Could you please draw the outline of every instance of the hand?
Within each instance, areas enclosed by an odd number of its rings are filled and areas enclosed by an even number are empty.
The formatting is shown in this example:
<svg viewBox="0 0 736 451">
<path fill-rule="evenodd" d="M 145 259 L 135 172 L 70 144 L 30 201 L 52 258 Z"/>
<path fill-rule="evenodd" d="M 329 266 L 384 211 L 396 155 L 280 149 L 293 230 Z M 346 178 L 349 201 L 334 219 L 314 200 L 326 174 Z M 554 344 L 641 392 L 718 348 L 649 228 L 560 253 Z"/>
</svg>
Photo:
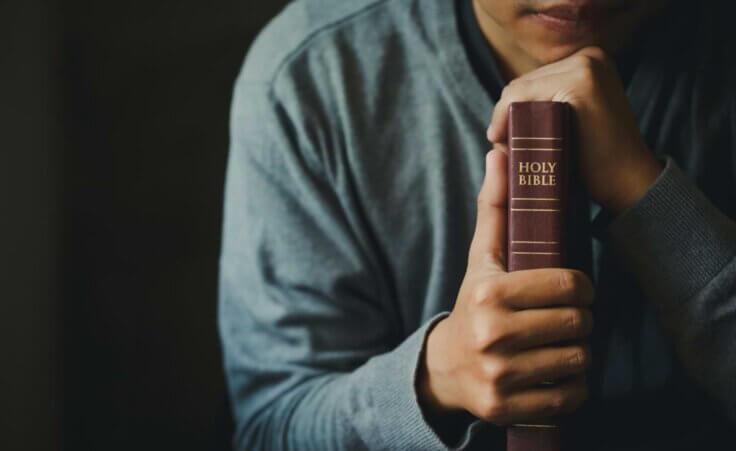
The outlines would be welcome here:
<svg viewBox="0 0 736 451">
<path fill-rule="evenodd" d="M 469 254 L 468 267 L 451 314 L 436 324 L 428 335 L 418 384 L 421 402 L 436 413 L 464 409 L 478 417 L 499 425 L 539 420 L 574 410 L 587 398 L 584 373 L 590 362 L 590 350 L 581 340 L 591 332 L 593 318 L 588 307 L 593 298 L 593 287 L 589 279 L 580 271 L 552 268 L 506 272 L 504 259 L 506 240 L 506 152 L 494 149 L 486 157 L 486 175 L 478 199 L 477 223 Z M 541 387 L 539 383 L 558 380 L 558 385 Z"/>
<path fill-rule="evenodd" d="M 508 104 L 516 101 L 547 100 L 569 102 L 576 112 L 579 145 L 579 169 L 592 199 L 617 214 L 637 202 L 646 192 L 661 171 L 662 166 L 647 147 L 641 135 L 614 65 L 599 47 L 587 47 L 566 58 L 539 68 L 512 81 L 505 87 L 495 107 L 487 138 L 495 144 L 507 141 Z"/>
</svg>

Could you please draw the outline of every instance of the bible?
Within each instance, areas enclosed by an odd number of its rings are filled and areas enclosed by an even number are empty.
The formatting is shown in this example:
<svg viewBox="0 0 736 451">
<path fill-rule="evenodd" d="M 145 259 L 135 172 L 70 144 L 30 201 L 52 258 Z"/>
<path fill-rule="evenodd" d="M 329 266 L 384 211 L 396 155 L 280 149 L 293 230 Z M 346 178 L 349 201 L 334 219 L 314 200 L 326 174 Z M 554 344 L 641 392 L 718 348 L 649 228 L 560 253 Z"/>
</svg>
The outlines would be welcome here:
<svg viewBox="0 0 736 451">
<path fill-rule="evenodd" d="M 509 107 L 508 132 L 508 220 L 507 271 L 549 267 L 566 267 L 566 218 L 568 199 L 571 107 L 567 103 L 547 101 L 513 102 Z M 552 422 L 541 424 L 514 424 L 507 428 L 507 451 L 556 451 L 562 448 L 560 426 Z"/>
</svg>

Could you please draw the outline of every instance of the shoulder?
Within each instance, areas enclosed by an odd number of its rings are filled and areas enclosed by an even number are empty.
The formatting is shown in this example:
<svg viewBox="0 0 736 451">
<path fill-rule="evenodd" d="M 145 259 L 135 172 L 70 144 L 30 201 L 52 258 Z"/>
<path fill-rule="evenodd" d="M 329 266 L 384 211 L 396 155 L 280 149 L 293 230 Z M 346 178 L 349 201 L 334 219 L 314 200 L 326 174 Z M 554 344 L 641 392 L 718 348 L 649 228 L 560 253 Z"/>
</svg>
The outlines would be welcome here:
<svg viewBox="0 0 736 451">
<path fill-rule="evenodd" d="M 362 102 L 373 98 L 372 93 L 380 91 L 383 84 L 397 85 L 415 73 L 405 68 L 418 66 L 432 57 L 431 41 L 425 28 L 432 27 L 438 4 L 449 0 L 297 0 L 292 2 L 263 29 L 249 50 L 235 85 L 231 115 L 231 129 L 238 135 L 265 135 L 267 127 L 278 135 L 290 134 L 293 142 L 303 147 L 309 143 L 319 152 L 338 147 L 340 131 L 355 117 L 367 114 Z"/>
<path fill-rule="evenodd" d="M 294 0 L 268 23 L 255 40 L 248 52 L 239 77 L 239 81 L 272 85 L 279 81 L 281 77 L 291 75 L 295 69 L 300 73 L 310 69 L 306 65 L 316 57 L 338 47 L 350 47 L 360 43 L 367 47 L 377 44 L 367 35 L 387 28 L 410 0 Z"/>
<path fill-rule="evenodd" d="M 264 27 L 250 48 L 235 83 L 230 116 L 231 140 L 240 148 L 245 141 L 252 152 L 267 152 L 268 144 L 277 139 L 280 149 L 292 148 L 311 155 L 311 161 L 320 161 L 322 152 L 337 147 L 336 122 L 341 103 L 347 98 L 360 97 L 354 91 L 369 84 L 365 81 L 380 78 L 372 75 L 375 71 L 388 70 L 386 54 L 391 51 L 394 59 L 401 59 L 394 50 L 399 48 L 399 55 L 406 55 L 407 42 L 417 32 L 410 30 L 416 21 L 411 6 L 423 2 L 429 4 L 445 0 L 297 0 L 292 2 Z"/>
</svg>

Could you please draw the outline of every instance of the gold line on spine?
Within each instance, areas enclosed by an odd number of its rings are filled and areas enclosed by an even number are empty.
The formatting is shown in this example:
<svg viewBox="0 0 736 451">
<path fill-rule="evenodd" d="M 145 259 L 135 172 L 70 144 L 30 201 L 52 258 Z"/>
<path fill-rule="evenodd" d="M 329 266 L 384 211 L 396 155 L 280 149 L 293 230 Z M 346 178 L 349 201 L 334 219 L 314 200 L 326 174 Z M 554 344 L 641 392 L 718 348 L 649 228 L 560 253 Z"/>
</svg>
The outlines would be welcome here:
<svg viewBox="0 0 736 451">
<path fill-rule="evenodd" d="M 512 197 L 511 199 L 512 201 L 516 200 L 529 201 L 558 201 L 561 199 L 557 198 L 522 198 Z"/>
</svg>

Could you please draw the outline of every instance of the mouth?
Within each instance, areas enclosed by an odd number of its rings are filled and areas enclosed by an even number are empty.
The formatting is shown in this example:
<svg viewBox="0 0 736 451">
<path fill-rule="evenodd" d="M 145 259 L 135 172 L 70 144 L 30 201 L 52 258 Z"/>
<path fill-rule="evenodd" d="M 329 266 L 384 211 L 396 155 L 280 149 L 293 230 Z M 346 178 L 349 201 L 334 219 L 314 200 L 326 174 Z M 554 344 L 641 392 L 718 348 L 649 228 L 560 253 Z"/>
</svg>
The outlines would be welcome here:
<svg viewBox="0 0 736 451">
<path fill-rule="evenodd" d="M 567 37 L 574 37 L 588 34 L 594 30 L 599 23 L 600 10 L 590 3 L 587 3 L 582 5 L 578 4 L 563 3 L 561 4 L 551 5 L 544 8 L 529 11 L 528 15 L 530 19 L 550 30 Z"/>
</svg>

